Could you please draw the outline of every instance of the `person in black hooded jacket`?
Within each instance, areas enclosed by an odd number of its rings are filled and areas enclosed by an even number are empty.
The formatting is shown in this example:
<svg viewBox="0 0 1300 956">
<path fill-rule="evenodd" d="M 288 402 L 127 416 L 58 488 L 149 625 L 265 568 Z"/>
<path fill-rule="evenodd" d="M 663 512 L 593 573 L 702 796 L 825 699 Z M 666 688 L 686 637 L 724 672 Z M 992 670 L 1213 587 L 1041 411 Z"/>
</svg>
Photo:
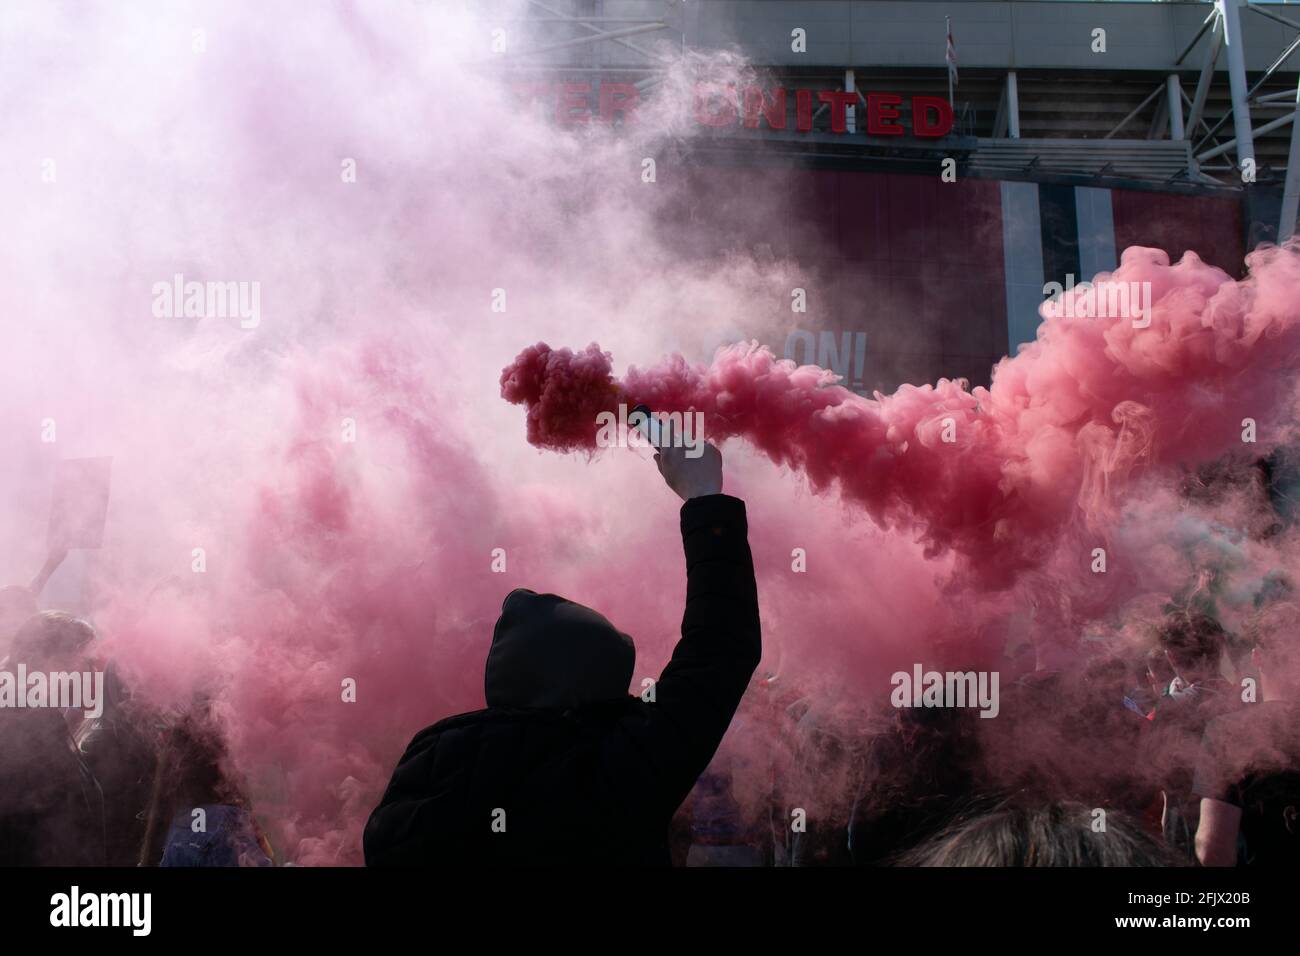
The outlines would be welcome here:
<svg viewBox="0 0 1300 956">
<path fill-rule="evenodd" d="M 364 828 L 363 847 L 367 866 L 516 865 L 669 865 L 669 821 L 715 753 L 760 659 L 761 643 L 757 594 L 743 501 L 723 494 L 721 456 L 715 447 L 702 443 L 703 454 L 690 459 L 683 448 L 664 447 L 654 457 L 668 485 L 685 501 L 679 513 L 687 567 L 687 592 L 681 639 L 648 699 L 628 695 L 635 655 L 632 640 L 595 611 L 555 595 L 517 589 L 506 596 L 487 659 L 485 681 L 487 709 L 448 718 L 418 733 L 401 759 L 382 798 Z"/>
</svg>

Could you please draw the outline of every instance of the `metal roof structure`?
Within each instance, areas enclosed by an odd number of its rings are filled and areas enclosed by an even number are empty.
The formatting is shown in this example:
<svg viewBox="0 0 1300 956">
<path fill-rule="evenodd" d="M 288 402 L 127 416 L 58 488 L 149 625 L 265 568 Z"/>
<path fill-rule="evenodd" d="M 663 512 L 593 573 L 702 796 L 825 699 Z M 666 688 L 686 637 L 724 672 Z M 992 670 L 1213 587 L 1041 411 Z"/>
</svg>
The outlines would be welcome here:
<svg viewBox="0 0 1300 956">
<path fill-rule="evenodd" d="M 713 135 L 709 146 L 735 151 L 760 147 L 821 162 L 908 165 L 940 153 L 957 157 L 967 174 L 1013 179 L 1109 183 L 1175 192 L 1188 189 L 1249 191 L 1255 184 L 1282 190 L 1279 237 L 1293 233 L 1300 196 L 1300 89 L 1300 5 L 1222 0 L 1211 2 L 1076 2 L 1069 0 L 553 0 L 526 0 L 524 22 L 502 20 L 503 28 L 523 27 L 528 42 L 503 54 L 500 65 L 508 70 L 586 80 L 597 90 L 602 82 L 629 82 L 648 96 L 682 51 L 736 52 L 779 84 L 853 93 L 881 87 L 908 96 L 948 96 L 947 31 L 951 23 L 960 76 L 951 101 L 956 118 L 952 135 L 920 145 L 865 134 L 850 109 L 850 141 L 829 136 L 829 110 L 819 108 L 811 131 L 755 137 L 738 128 L 726 144 Z"/>
</svg>

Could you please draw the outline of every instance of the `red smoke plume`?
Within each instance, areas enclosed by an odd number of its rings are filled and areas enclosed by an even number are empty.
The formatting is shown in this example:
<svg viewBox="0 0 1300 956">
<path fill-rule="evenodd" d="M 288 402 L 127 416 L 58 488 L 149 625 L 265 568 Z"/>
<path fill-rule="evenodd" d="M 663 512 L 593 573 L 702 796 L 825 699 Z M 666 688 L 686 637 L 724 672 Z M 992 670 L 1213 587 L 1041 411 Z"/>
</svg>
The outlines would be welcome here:
<svg viewBox="0 0 1300 956">
<path fill-rule="evenodd" d="M 866 399 L 835 383 L 836 375 L 815 366 L 796 366 L 755 343 L 723 347 L 708 366 L 692 366 L 677 355 L 647 370 L 631 368 L 621 382 L 613 377 L 611 356 L 594 344 L 577 353 L 540 344 L 525 349 L 501 375 L 501 396 L 527 408 L 527 437 L 534 445 L 559 451 L 595 449 L 596 413 L 642 402 L 659 411 L 703 411 L 707 436 L 715 441 L 739 436 L 778 463 L 805 472 L 815 492 L 836 486 L 846 500 L 862 507 L 882 526 L 915 528 L 932 555 L 952 548 L 982 583 L 1001 586 L 1041 559 L 1058 532 L 1071 521 L 1100 529 L 1136 470 L 1203 463 L 1235 450 L 1258 454 L 1280 440 L 1277 417 L 1289 409 L 1300 336 L 1300 256 L 1295 247 L 1260 250 L 1249 259 L 1250 276 L 1239 283 L 1190 252 L 1174 266 L 1161 250 L 1133 247 L 1113 274 L 1098 275 L 1096 287 L 1122 284 L 1134 294 L 1114 315 L 1085 318 L 1087 289 L 1072 289 L 1055 316 L 1046 308 L 1036 341 L 997 365 L 988 390 L 950 379 Z M 1246 418 L 1256 422 L 1256 444 L 1242 444 Z"/>
</svg>

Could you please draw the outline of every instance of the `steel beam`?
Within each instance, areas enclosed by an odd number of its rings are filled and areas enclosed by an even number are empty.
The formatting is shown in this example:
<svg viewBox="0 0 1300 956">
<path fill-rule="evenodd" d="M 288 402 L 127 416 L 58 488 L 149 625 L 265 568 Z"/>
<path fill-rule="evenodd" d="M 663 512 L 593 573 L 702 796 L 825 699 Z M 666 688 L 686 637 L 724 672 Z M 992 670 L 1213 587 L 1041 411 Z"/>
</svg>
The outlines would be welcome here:
<svg viewBox="0 0 1300 956">
<path fill-rule="evenodd" d="M 1196 45 L 1218 15 L 1217 9 L 1213 9 L 1207 15 L 1198 31 L 1190 42 L 1179 55 L 1175 61 L 1175 66 L 1181 63 Z"/>
<path fill-rule="evenodd" d="M 573 21 L 575 25 L 595 34 L 603 34 L 606 32 L 599 28 L 580 21 L 576 21 L 563 11 L 550 6 L 540 0 L 527 0 L 531 5 L 561 19 Z M 611 41 L 652 61 L 663 63 L 667 62 L 668 58 L 639 46 L 621 37 L 614 37 Z"/>
<path fill-rule="evenodd" d="M 1006 79 L 1008 137 L 1014 139 L 1019 139 L 1021 135 L 1017 74 L 1013 71 L 1008 71 Z"/>
<path fill-rule="evenodd" d="M 1287 18 L 1268 11 L 1257 5 L 1253 4 L 1249 4 L 1247 8 L 1258 14 L 1283 24 L 1293 29 L 1300 30 L 1300 24 Z"/>
<path fill-rule="evenodd" d="M 1296 97 L 1296 109 L 1293 113 L 1293 120 L 1289 153 L 1278 234 L 1279 243 L 1288 240 L 1295 234 L 1297 217 L 1300 212 L 1300 84 L 1298 83 Z"/>
<path fill-rule="evenodd" d="M 1183 116 L 1182 98 L 1179 74 L 1172 73 L 1167 76 L 1166 82 L 1167 100 L 1167 110 L 1170 120 L 1170 139 L 1181 140 L 1186 138 Z"/>
<path fill-rule="evenodd" d="M 1289 113 L 1257 128 L 1252 131 L 1254 137 L 1262 136 L 1293 121 L 1294 113 Z M 1213 158 L 1223 154 L 1236 147 L 1236 140 L 1229 141 L 1203 153 L 1197 154 L 1196 158 L 1198 162 Z"/>
<path fill-rule="evenodd" d="M 1110 139 L 1133 119 L 1155 99 L 1162 92 L 1162 87 L 1158 86 L 1133 110 L 1103 137 L 1103 139 Z"/>
<path fill-rule="evenodd" d="M 1191 109 L 1187 119 L 1187 128 L 1194 131 L 1201 120 L 1223 39 L 1221 20 L 1216 6 L 1212 38 L 1206 54 L 1191 105 Z"/>
<path fill-rule="evenodd" d="M 845 113 L 846 125 L 847 132 L 851 134 L 856 133 L 856 105 L 847 106 Z M 852 93 L 856 92 L 855 77 L 855 71 L 851 68 L 845 70 L 844 91 Z"/>
<path fill-rule="evenodd" d="M 1240 0 L 1217 0 L 1222 16 L 1224 42 L 1227 48 L 1229 81 L 1236 143 L 1237 167 L 1242 170 L 1248 165 L 1253 167 L 1255 158 L 1245 66 L 1244 48 L 1239 13 Z"/>
<path fill-rule="evenodd" d="M 581 37 L 547 44 L 516 52 L 514 56 L 526 56 L 540 53 L 589 45 L 608 40 L 614 40 L 621 37 L 666 29 L 666 23 L 659 22 L 654 24 L 637 26 L 610 32 L 602 32 L 592 36 Z"/>
</svg>

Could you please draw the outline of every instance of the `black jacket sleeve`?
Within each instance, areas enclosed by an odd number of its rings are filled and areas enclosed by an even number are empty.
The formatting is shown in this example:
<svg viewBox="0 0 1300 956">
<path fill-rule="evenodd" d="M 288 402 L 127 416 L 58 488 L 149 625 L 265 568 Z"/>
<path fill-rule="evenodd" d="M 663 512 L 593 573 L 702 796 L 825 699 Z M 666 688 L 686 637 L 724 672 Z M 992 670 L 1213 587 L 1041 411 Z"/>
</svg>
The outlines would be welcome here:
<svg viewBox="0 0 1300 956">
<path fill-rule="evenodd" d="M 688 793 L 713 756 L 741 700 L 761 656 L 761 635 L 755 576 L 748 542 L 745 506 L 740 499 L 720 494 L 689 499 L 681 508 L 681 529 L 686 558 L 687 590 L 681 640 L 654 688 L 654 700 L 641 705 L 639 719 L 627 729 L 641 767 L 637 775 L 655 796 L 658 811 L 671 814 Z"/>
</svg>

